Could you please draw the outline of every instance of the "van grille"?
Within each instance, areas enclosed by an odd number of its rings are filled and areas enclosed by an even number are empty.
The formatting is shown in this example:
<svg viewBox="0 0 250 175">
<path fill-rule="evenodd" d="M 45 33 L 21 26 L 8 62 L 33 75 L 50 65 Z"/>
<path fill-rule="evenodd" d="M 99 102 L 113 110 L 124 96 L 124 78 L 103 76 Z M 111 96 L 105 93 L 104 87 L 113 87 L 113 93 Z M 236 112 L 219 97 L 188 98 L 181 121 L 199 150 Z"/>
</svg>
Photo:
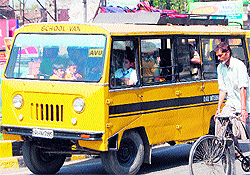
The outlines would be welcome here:
<svg viewBox="0 0 250 175">
<path fill-rule="evenodd" d="M 31 103 L 31 119 L 45 121 L 50 121 L 63 122 L 63 105 L 59 105 L 45 104 Z"/>
</svg>

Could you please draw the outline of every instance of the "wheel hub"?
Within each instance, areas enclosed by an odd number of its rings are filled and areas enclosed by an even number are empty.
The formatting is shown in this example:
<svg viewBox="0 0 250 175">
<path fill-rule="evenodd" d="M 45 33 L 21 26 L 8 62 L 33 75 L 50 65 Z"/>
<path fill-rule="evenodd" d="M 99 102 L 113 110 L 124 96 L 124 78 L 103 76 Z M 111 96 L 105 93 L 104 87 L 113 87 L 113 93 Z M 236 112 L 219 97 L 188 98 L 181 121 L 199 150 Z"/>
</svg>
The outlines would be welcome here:
<svg viewBox="0 0 250 175">
<path fill-rule="evenodd" d="M 213 166 L 213 162 L 212 159 L 209 159 L 204 161 L 206 165 L 211 166 Z"/>
<path fill-rule="evenodd" d="M 126 166 L 131 164 L 132 163 L 134 158 L 135 158 L 136 152 L 134 144 L 134 142 L 133 142 L 129 139 L 124 139 L 120 146 L 120 147 L 117 153 L 118 159 L 118 161 L 122 164 L 127 164 Z"/>
<path fill-rule="evenodd" d="M 129 157 L 129 148 L 127 147 L 122 147 L 121 152 L 120 156 L 121 154 L 121 159 L 124 161 L 128 161 Z"/>
</svg>

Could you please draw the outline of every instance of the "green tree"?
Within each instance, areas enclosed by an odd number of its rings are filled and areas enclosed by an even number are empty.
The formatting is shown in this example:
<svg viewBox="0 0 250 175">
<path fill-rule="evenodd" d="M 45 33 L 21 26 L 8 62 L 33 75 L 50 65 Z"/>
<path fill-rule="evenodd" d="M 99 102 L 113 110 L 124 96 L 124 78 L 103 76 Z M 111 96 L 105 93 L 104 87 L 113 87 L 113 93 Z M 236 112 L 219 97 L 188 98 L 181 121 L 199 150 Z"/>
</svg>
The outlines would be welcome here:
<svg viewBox="0 0 250 175">
<path fill-rule="evenodd" d="M 215 1 L 219 1 L 217 0 L 149 0 L 151 5 L 156 6 L 154 7 L 159 7 L 161 9 L 176 10 L 182 13 L 187 13 L 188 11 L 188 4 L 191 2 L 204 2 Z M 228 1 L 226 0 L 220 0 L 223 1 Z M 248 1 L 250 0 L 246 0 Z"/>
<path fill-rule="evenodd" d="M 176 10 L 182 13 L 185 13 L 186 12 L 187 2 L 189 0 L 151 0 L 151 4 L 156 7 L 159 7 L 161 9 Z"/>
<path fill-rule="evenodd" d="M 37 4 L 32 4 L 29 10 L 32 11 L 38 11 L 39 9 L 39 5 Z"/>
</svg>

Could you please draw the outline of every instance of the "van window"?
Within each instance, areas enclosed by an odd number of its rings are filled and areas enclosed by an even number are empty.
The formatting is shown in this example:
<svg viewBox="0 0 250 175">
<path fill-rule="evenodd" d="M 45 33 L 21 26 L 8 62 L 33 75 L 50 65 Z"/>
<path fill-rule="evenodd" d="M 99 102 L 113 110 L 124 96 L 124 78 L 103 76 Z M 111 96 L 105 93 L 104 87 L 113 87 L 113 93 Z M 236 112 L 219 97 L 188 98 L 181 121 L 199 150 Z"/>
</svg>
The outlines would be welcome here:
<svg viewBox="0 0 250 175">
<path fill-rule="evenodd" d="M 250 49 L 249 51 L 250 47 L 250 38 L 247 38 L 247 42 L 249 55 L 250 55 Z"/>
<path fill-rule="evenodd" d="M 203 38 L 201 39 L 202 47 L 202 53 L 203 71 L 204 79 L 216 79 L 217 77 L 217 67 L 219 63 L 217 56 L 216 58 L 216 54 L 213 50 L 219 43 L 224 41 L 228 42 L 232 51 L 232 56 L 239 59 L 245 63 L 248 69 L 249 69 L 249 62 L 247 58 L 246 60 L 246 55 L 244 50 L 243 43 L 241 38 L 220 38 L 222 39 L 216 38 Z"/>
<path fill-rule="evenodd" d="M 184 37 L 182 38 L 177 38 L 176 43 L 177 60 L 178 64 L 179 81 L 183 82 L 188 81 L 194 81 L 199 80 L 202 78 L 201 73 L 201 62 L 198 46 L 198 40 L 194 38 L 190 38 Z"/>
<path fill-rule="evenodd" d="M 221 41 L 221 39 L 215 39 L 207 38 L 203 38 L 202 40 L 201 38 L 202 48 L 202 55 L 203 69 L 203 73 L 204 79 L 216 79 L 217 77 L 217 67 L 219 63 L 219 62 L 214 51 L 213 50 Z"/>
<path fill-rule="evenodd" d="M 247 38 L 248 51 L 248 55 L 250 55 L 250 38 Z M 248 66 L 248 72 L 250 76 L 250 68 Z M 249 59 L 248 62 L 249 64 Z"/>
<path fill-rule="evenodd" d="M 110 78 L 110 87 L 113 88 L 131 87 L 139 84 L 139 80 L 138 76 L 139 73 L 137 69 L 138 65 L 136 61 L 136 56 L 139 50 L 135 48 L 135 45 L 133 40 L 118 40 L 113 42 L 111 54 Z"/>
<path fill-rule="evenodd" d="M 244 51 L 242 39 L 238 38 L 233 38 L 235 39 L 228 39 L 228 42 L 232 51 L 232 56 L 241 60 L 246 64 L 247 64 L 248 59 L 247 61 L 245 53 Z"/>
<path fill-rule="evenodd" d="M 10 60 L 7 66 L 5 75 L 9 78 L 34 79 L 80 81 L 90 81 L 97 82 L 102 78 L 106 43 L 106 37 L 103 35 L 74 35 L 66 34 L 68 35 L 59 34 L 55 35 L 45 34 L 19 34 L 16 38 L 10 57 Z"/>
<path fill-rule="evenodd" d="M 175 71 L 175 63 L 173 57 L 171 44 L 171 40 L 168 38 L 161 38 L 157 39 L 142 39 L 141 42 L 141 65 L 142 81 L 144 85 L 149 84 L 157 84 L 174 82 L 176 78 Z"/>
</svg>

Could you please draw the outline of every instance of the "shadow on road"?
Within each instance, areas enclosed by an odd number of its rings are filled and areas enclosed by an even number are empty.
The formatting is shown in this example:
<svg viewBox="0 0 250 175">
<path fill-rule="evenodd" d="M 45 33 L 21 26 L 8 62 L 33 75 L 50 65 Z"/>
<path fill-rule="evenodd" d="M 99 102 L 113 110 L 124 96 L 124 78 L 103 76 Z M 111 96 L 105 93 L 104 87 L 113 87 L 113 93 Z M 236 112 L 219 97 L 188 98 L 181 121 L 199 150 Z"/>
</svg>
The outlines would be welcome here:
<svg viewBox="0 0 250 175">
<path fill-rule="evenodd" d="M 144 174 L 153 173 L 151 174 L 158 173 L 156 172 L 161 173 L 158 171 L 165 171 L 165 172 L 169 169 L 175 168 L 184 165 L 188 165 L 188 161 L 189 153 L 191 146 L 190 144 L 183 144 L 181 145 L 160 147 L 153 149 L 152 156 L 152 163 L 151 165 L 147 164 L 142 165 L 142 166 L 138 174 Z M 100 158 L 94 158 L 96 159 L 91 159 L 75 163 L 68 165 L 64 165 L 58 173 L 59 174 L 107 174 L 102 166 Z M 186 168 L 187 173 L 188 173 L 188 169 Z"/>
<path fill-rule="evenodd" d="M 139 174 L 145 174 L 154 172 L 159 171 L 161 171 L 177 167 L 184 165 L 188 165 L 189 153 L 192 145 L 190 144 L 183 144 L 181 145 L 172 146 L 162 147 L 158 148 L 153 150 L 152 157 L 152 161 L 150 165 L 148 164 L 144 164 L 141 168 L 139 172 Z"/>
</svg>

